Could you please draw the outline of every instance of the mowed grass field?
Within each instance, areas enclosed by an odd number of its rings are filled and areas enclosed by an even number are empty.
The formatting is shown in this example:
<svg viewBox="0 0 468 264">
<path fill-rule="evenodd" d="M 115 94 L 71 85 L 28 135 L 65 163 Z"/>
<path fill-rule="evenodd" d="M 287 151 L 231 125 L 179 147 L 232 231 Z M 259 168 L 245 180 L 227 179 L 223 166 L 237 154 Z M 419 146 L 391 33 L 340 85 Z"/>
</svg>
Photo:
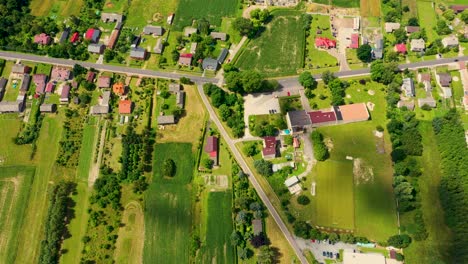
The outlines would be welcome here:
<svg viewBox="0 0 468 264">
<path fill-rule="evenodd" d="M 208 192 L 204 207 L 205 215 L 204 224 L 204 231 L 206 239 L 198 255 L 200 263 L 235 263 L 235 258 L 234 247 L 231 246 L 230 237 L 233 229 L 232 214 L 232 194 L 229 190 L 225 192 Z"/>
<path fill-rule="evenodd" d="M 256 70 L 269 77 L 284 75 L 293 75 L 297 73 L 297 70 L 303 67 L 305 40 L 305 34 L 303 28 L 303 23 L 300 12 L 289 10 L 272 11 L 273 18 L 271 22 L 266 25 L 266 29 L 258 38 L 252 39 L 242 51 L 235 64 L 243 70 Z"/>
<path fill-rule="evenodd" d="M 418 11 L 419 21 L 422 21 L 420 25 L 426 29 L 427 36 L 428 38 L 428 42 L 431 42 L 435 40 L 438 36 L 434 29 L 436 25 L 437 21 L 437 19 L 435 11 L 432 7 L 432 2 L 421 1 L 417 1 L 417 7 Z"/>
<path fill-rule="evenodd" d="M 32 0 L 30 6 L 31 14 L 35 16 L 50 16 L 54 18 L 66 18 L 72 15 L 78 15 L 83 4 L 83 0 L 63 1 L 65 0 Z"/>
<path fill-rule="evenodd" d="M 361 16 L 366 17 L 379 17 L 381 14 L 381 1 L 379 0 L 360 0 L 360 10 Z"/>
<path fill-rule="evenodd" d="M 354 196 L 353 173 L 353 165 L 351 161 L 334 160 L 332 155 L 332 159 L 322 162 L 318 162 L 314 168 L 316 177 L 316 196 L 312 198 L 316 201 L 315 224 L 322 227 L 354 230 Z"/>
<path fill-rule="evenodd" d="M 126 205 L 122 217 L 123 226 L 119 230 L 119 236 L 116 245 L 116 249 L 114 255 L 114 259 L 116 263 L 120 263 L 137 264 L 142 263 L 142 256 L 144 241 L 144 214 L 140 204 L 136 201 L 132 201 Z"/>
<path fill-rule="evenodd" d="M 346 8 L 358 8 L 360 4 L 360 1 L 358 0 L 331 0 L 333 6 L 341 7 Z"/>
<path fill-rule="evenodd" d="M 174 22 L 174 26 L 176 30 L 181 31 L 184 27 L 192 25 L 192 20 L 195 20 L 203 18 L 209 21 L 213 25 L 220 26 L 223 17 L 230 17 L 235 15 L 237 11 L 238 7 L 238 0 L 180 0 L 176 13 Z"/>
<path fill-rule="evenodd" d="M 153 22 L 166 25 L 166 20 L 169 14 L 175 12 L 178 4 L 178 0 L 132 0 L 129 8 L 128 9 L 128 14 L 126 17 L 126 26 L 131 27 L 138 27 L 141 29 L 149 23 Z M 126 1 L 124 0 L 115 0 L 111 2 Z M 158 19 L 153 21 L 153 18 Z"/>
<path fill-rule="evenodd" d="M 31 185 L 33 181 L 35 173 L 35 168 L 32 166 L 9 166 L 5 167 L 0 167 L 0 263 L 14 263 L 18 253 L 19 242 L 18 237 L 23 229 L 28 227 L 23 226 L 24 217 L 28 206 L 28 201 Z"/>
<path fill-rule="evenodd" d="M 154 153 L 154 173 L 152 181 L 146 193 L 145 202 L 145 238 L 143 258 L 143 263 L 189 263 L 189 248 L 192 219 L 192 201 L 191 183 L 194 165 L 194 160 L 192 154 L 192 145 L 188 143 L 167 143 L 156 145 Z M 172 178 L 166 178 L 162 176 L 161 172 L 163 161 L 168 158 L 174 160 L 176 167 L 176 175 Z"/>
</svg>

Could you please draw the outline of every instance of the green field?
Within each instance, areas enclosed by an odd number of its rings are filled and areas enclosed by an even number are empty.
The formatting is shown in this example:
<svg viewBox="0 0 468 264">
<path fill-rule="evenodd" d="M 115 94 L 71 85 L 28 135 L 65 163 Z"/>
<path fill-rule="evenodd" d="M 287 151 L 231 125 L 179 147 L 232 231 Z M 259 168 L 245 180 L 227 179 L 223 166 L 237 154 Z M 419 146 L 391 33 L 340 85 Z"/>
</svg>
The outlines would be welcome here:
<svg viewBox="0 0 468 264">
<path fill-rule="evenodd" d="M 41 64 L 37 64 L 35 71 L 35 74 L 41 74 L 50 75 L 52 69 L 52 65 L 48 64 L 44 64 L 40 63 Z"/>
<path fill-rule="evenodd" d="M 203 18 L 209 21 L 213 25 L 220 26 L 223 17 L 231 17 L 235 15 L 237 11 L 238 7 L 238 0 L 180 0 L 176 13 L 175 17 L 174 24 L 175 29 L 181 31 L 185 27 L 191 25 L 193 20 L 195 20 Z"/>
<path fill-rule="evenodd" d="M 166 20 L 168 15 L 175 12 L 178 2 L 177 0 L 172 0 L 168 1 L 164 0 L 132 0 L 129 8 L 128 9 L 128 14 L 126 17 L 126 26 L 131 27 L 139 27 L 141 30 L 147 23 L 152 21 L 153 23 L 166 25 Z"/>
<path fill-rule="evenodd" d="M 230 238 L 233 228 L 231 211 L 232 205 L 232 194 L 229 190 L 228 192 L 210 192 L 208 193 L 204 207 L 205 215 L 204 231 L 206 239 L 200 251 L 199 256 L 200 257 L 199 262 L 202 263 L 235 263 L 235 256 L 234 249 L 230 243 Z"/>
<path fill-rule="evenodd" d="M 305 39 L 305 34 L 303 28 L 303 23 L 300 12 L 289 10 L 272 11 L 273 18 L 271 22 L 267 24 L 264 32 L 258 37 L 251 40 L 248 44 L 241 52 L 235 64 L 243 70 L 256 70 L 268 77 L 284 75 L 292 75 L 296 74 L 298 69 L 303 67 Z"/>
<path fill-rule="evenodd" d="M 434 29 L 436 25 L 437 21 L 437 19 L 435 11 L 432 6 L 432 2 L 421 1 L 417 1 L 417 6 L 420 24 L 425 28 L 429 43 L 435 40 L 438 36 Z"/>
<path fill-rule="evenodd" d="M 353 165 L 351 161 L 345 161 L 329 160 L 324 162 L 319 162 L 314 168 L 316 175 L 316 196 L 312 198 L 316 203 L 316 219 L 315 224 L 319 226 L 330 228 L 338 228 L 352 230 L 355 228 L 354 219 L 353 170 Z"/>
<path fill-rule="evenodd" d="M 167 143 L 165 144 L 157 144 L 154 153 L 154 174 L 153 179 L 146 193 L 145 202 L 145 240 L 143 258 L 144 263 L 189 263 L 189 246 L 192 221 L 192 208 L 191 185 L 194 163 L 192 153 L 192 145 L 188 143 Z M 176 173 L 174 177 L 169 179 L 165 178 L 161 175 L 161 165 L 167 157 L 173 159 L 176 165 Z M 162 234 L 171 234 L 169 237 Z"/>
<path fill-rule="evenodd" d="M 333 5 L 334 6 L 346 8 L 358 8 L 360 5 L 360 0 L 331 0 L 331 1 Z"/>
<path fill-rule="evenodd" d="M 67 18 L 71 15 L 78 15 L 83 4 L 83 0 L 72 1 L 54 0 L 32 0 L 30 6 L 31 14 L 35 16 L 49 16 L 53 18 Z"/>
<path fill-rule="evenodd" d="M 14 263 L 18 253 L 18 247 L 20 242 L 18 239 L 22 229 L 25 214 L 28 207 L 28 199 L 32 182 L 35 174 L 35 168 L 28 166 L 8 166 L 6 167 L 0 167 L 0 253 L 0 263 Z"/>
</svg>

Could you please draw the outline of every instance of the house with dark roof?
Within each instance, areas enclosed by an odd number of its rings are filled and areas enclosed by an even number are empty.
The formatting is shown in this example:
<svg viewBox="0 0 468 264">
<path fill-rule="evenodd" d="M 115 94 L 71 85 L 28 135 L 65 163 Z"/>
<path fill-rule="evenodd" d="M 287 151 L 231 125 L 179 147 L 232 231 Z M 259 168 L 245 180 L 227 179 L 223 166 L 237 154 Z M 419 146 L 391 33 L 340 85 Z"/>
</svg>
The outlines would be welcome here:
<svg viewBox="0 0 468 264">
<path fill-rule="evenodd" d="M 406 26 L 405 29 L 406 33 L 409 34 L 413 33 L 418 32 L 420 31 L 420 27 L 418 26 Z"/>
<path fill-rule="evenodd" d="M 262 220 L 260 219 L 254 219 L 253 221 L 252 219 L 253 235 L 256 236 L 262 233 L 263 231 L 263 227 Z"/>
<path fill-rule="evenodd" d="M 450 74 L 448 73 L 439 73 L 436 75 L 436 79 L 437 81 L 441 87 L 450 87 L 451 81 L 452 83 L 452 78 Z"/>
<path fill-rule="evenodd" d="M 263 137 L 263 142 L 262 157 L 265 159 L 272 159 L 276 157 L 277 151 L 277 141 L 275 137 L 273 136 L 265 136 L 267 137 Z"/>
<path fill-rule="evenodd" d="M 229 53 L 228 49 L 224 48 L 223 48 L 217 58 L 217 60 L 220 65 L 224 62 L 226 58 Z"/>
<path fill-rule="evenodd" d="M 180 91 L 175 93 L 176 97 L 176 106 L 182 109 L 184 106 L 185 97 L 185 93 L 184 91 Z"/>
<path fill-rule="evenodd" d="M 401 88 L 401 89 L 405 94 L 406 97 L 414 97 L 415 95 L 415 90 L 414 83 L 412 79 L 413 78 L 404 78 L 403 81 Z"/>
<path fill-rule="evenodd" d="M 311 124 L 310 116 L 308 115 L 306 111 L 302 110 L 295 110 L 297 111 L 293 111 L 287 112 L 286 117 L 287 124 L 292 134 L 294 134 L 303 133 L 306 129 L 310 128 Z"/>
<path fill-rule="evenodd" d="M 204 148 L 205 151 L 214 162 L 214 165 L 217 166 L 218 164 L 218 153 L 219 149 L 218 144 L 218 138 L 214 136 L 209 136 L 206 141 L 205 150 Z"/>
<path fill-rule="evenodd" d="M 466 9 L 468 9 L 468 5 L 451 5 L 450 8 L 451 9 L 455 12 L 455 14 L 461 13 L 462 12 Z"/>
<path fill-rule="evenodd" d="M 164 34 L 164 29 L 160 26 L 159 26 L 148 25 L 143 28 L 143 34 L 147 35 L 160 36 Z"/>
<path fill-rule="evenodd" d="M 35 92 L 37 93 L 35 94 L 42 94 L 46 91 L 45 90 L 47 79 L 47 75 L 43 74 L 37 74 L 33 75 L 33 83 L 35 84 L 36 88 Z"/>
<path fill-rule="evenodd" d="M 70 34 L 70 28 L 65 28 L 63 32 L 61 34 L 59 41 L 60 44 L 62 44 L 66 42 Z"/>
<path fill-rule="evenodd" d="M 20 90 L 20 94 L 26 94 L 28 92 L 31 80 L 31 76 L 28 74 L 24 74 L 21 85 Z"/>
<path fill-rule="evenodd" d="M 160 54 L 163 52 L 164 46 L 161 38 L 159 38 L 156 43 L 153 50 L 155 52 L 153 53 Z"/>
<path fill-rule="evenodd" d="M 351 34 L 351 42 L 349 48 L 353 49 L 357 49 L 359 46 L 359 34 L 355 33 L 356 34 Z"/>
<path fill-rule="evenodd" d="M 93 43 L 97 43 L 99 40 L 101 33 L 100 29 L 90 28 L 86 31 L 85 35 L 85 39 L 89 40 Z"/>
<path fill-rule="evenodd" d="M 34 43 L 41 45 L 48 45 L 50 44 L 52 39 L 51 38 L 50 36 L 44 33 L 42 33 L 34 36 Z"/>
<path fill-rule="evenodd" d="M 104 51 L 106 46 L 104 44 L 96 43 L 92 43 L 88 45 L 88 52 L 98 54 L 102 54 Z"/>
<path fill-rule="evenodd" d="M 111 83 L 111 77 L 107 76 L 100 76 L 98 79 L 97 84 L 98 88 L 109 88 Z"/>
<path fill-rule="evenodd" d="M 60 97 L 60 103 L 69 103 L 69 97 L 71 88 L 69 84 L 64 84 L 66 85 L 63 85 Z"/>
<path fill-rule="evenodd" d="M 336 46 L 336 42 L 337 41 L 322 37 L 317 37 L 315 40 L 315 44 L 316 48 L 321 48 L 326 49 L 335 48 Z"/>
<path fill-rule="evenodd" d="M 112 13 L 108 13 L 105 12 L 101 13 L 101 20 L 105 23 L 121 23 L 123 20 L 123 16 L 122 14 Z"/>
<path fill-rule="evenodd" d="M 408 52 L 407 51 L 406 44 L 404 43 L 399 43 L 401 44 L 396 44 L 394 48 L 394 50 L 395 52 L 404 54 Z"/>
<path fill-rule="evenodd" d="M 135 47 L 137 48 L 132 48 L 130 51 L 130 57 L 133 59 L 141 60 L 145 60 L 147 56 L 147 52 L 146 49 L 139 47 Z"/>
<path fill-rule="evenodd" d="M 119 103 L 119 114 L 131 114 L 132 108 L 132 102 L 129 100 L 120 100 Z"/>
<path fill-rule="evenodd" d="M 161 115 L 157 117 L 157 123 L 160 125 L 166 125 L 175 124 L 175 119 L 174 115 Z"/>
<path fill-rule="evenodd" d="M 7 79 L 6 79 L 2 77 L 0 77 L 0 101 L 2 100 L 6 89 Z"/>
<path fill-rule="evenodd" d="M 219 65 L 217 60 L 216 60 L 212 58 L 204 58 L 202 64 L 202 68 L 205 70 L 210 70 L 215 71 L 217 70 Z"/>
<path fill-rule="evenodd" d="M 52 113 L 56 112 L 57 108 L 57 105 L 55 104 L 41 104 L 39 109 L 41 113 Z"/>
<path fill-rule="evenodd" d="M 187 53 L 183 53 L 185 54 L 180 54 L 178 62 L 179 65 L 186 66 L 190 66 L 192 61 L 193 54 Z"/>
<path fill-rule="evenodd" d="M 227 37 L 227 34 L 222 32 L 211 32 L 210 35 L 213 39 L 221 40 L 222 41 L 226 41 Z"/>
<path fill-rule="evenodd" d="M 86 81 L 89 82 L 94 82 L 94 81 L 96 74 L 96 73 L 92 71 L 88 71 L 86 77 Z"/>
</svg>

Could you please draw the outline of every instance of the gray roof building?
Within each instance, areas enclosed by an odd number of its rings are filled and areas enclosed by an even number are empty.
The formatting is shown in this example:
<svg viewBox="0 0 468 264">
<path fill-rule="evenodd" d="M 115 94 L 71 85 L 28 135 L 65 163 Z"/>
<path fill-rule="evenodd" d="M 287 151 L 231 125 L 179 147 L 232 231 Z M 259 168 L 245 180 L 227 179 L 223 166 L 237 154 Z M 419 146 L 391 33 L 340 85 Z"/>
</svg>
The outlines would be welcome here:
<svg viewBox="0 0 468 264">
<path fill-rule="evenodd" d="M 169 92 L 175 93 L 181 91 L 181 87 L 179 83 L 170 83 L 169 86 Z"/>
<path fill-rule="evenodd" d="M 261 219 L 254 219 L 253 221 L 252 219 L 253 233 L 254 235 L 258 235 L 263 232 L 263 228 L 262 221 Z"/>
<path fill-rule="evenodd" d="M 227 37 L 227 34 L 223 32 L 211 32 L 210 35 L 213 39 L 217 39 L 222 41 L 226 41 Z"/>
<path fill-rule="evenodd" d="M 302 110 L 296 110 L 298 111 L 293 111 L 287 112 L 286 116 L 288 127 L 291 131 L 293 133 L 300 133 L 304 131 L 304 129 L 308 128 L 311 124 L 310 116 L 308 115 L 306 111 Z"/>
<path fill-rule="evenodd" d="M 63 103 L 68 103 L 69 101 L 69 96 L 71 88 L 69 84 L 64 84 L 66 85 L 63 85 L 60 98 L 60 102 Z"/>
<path fill-rule="evenodd" d="M 229 51 L 225 48 L 223 48 L 220 53 L 217 59 L 218 63 L 221 64 L 223 63 L 229 53 Z"/>
<path fill-rule="evenodd" d="M 423 51 L 425 48 L 425 43 L 424 39 L 420 38 L 422 39 L 412 39 L 410 43 L 411 51 L 418 52 Z"/>
<path fill-rule="evenodd" d="M 6 89 L 6 85 L 8 80 L 2 77 L 0 77 L 0 91 L 4 91 Z"/>
<path fill-rule="evenodd" d="M 175 119 L 174 115 L 161 115 L 157 117 L 157 121 L 159 125 L 164 125 L 173 124 L 175 123 Z"/>
<path fill-rule="evenodd" d="M 159 36 L 163 35 L 164 31 L 164 29 L 160 26 L 156 26 L 148 25 L 144 27 L 143 32 L 146 35 L 150 35 Z"/>
<path fill-rule="evenodd" d="M 163 52 L 164 46 L 161 38 L 160 37 L 157 41 L 157 42 L 153 50 L 154 50 L 154 53 L 159 54 L 161 54 Z"/>
<path fill-rule="evenodd" d="M 132 48 L 130 51 L 130 57 L 134 59 L 137 59 L 142 60 L 146 59 L 147 52 L 146 49 L 139 47 L 135 47 L 137 48 Z"/>
<path fill-rule="evenodd" d="M 100 103 L 96 104 L 98 105 L 91 106 L 90 110 L 90 114 L 95 115 L 104 114 L 108 114 L 109 112 L 109 104 L 111 93 L 110 91 L 104 91 L 100 99 Z"/>
<path fill-rule="evenodd" d="M 448 73 L 438 73 L 437 75 L 437 79 L 441 87 L 450 87 L 450 83 L 452 82 L 452 78 L 450 74 Z"/>
<path fill-rule="evenodd" d="M 433 108 L 437 107 L 436 106 L 436 100 L 435 102 L 434 98 L 430 97 L 428 97 L 424 98 L 418 99 L 418 103 L 419 107 L 421 107 L 425 105 L 427 105 Z"/>
<path fill-rule="evenodd" d="M 67 41 L 70 34 L 70 28 L 65 28 L 60 37 L 59 42 L 60 43 L 62 44 L 66 42 Z"/>
<path fill-rule="evenodd" d="M 403 81 L 403 83 L 401 87 L 402 91 L 404 91 L 406 97 L 414 97 L 415 95 L 415 90 L 414 83 L 412 79 L 413 78 L 404 78 Z"/>
<path fill-rule="evenodd" d="M 375 39 L 375 40 L 374 48 L 372 50 L 372 54 L 374 59 L 381 59 L 383 56 L 384 42 L 382 37 L 379 37 Z"/>
<path fill-rule="evenodd" d="M 0 102 L 0 113 L 7 113 L 18 112 L 22 112 L 23 110 L 24 102 L 22 101 L 2 101 L 4 102 Z"/>
<path fill-rule="evenodd" d="M 211 70 L 216 71 L 218 67 L 218 61 L 212 58 L 205 58 L 202 63 L 202 66 L 204 70 Z"/>
<path fill-rule="evenodd" d="M 29 67 L 24 65 L 20 63 L 21 64 L 14 64 L 12 67 L 11 73 L 12 71 L 12 73 L 21 74 L 29 73 L 30 68 Z"/>
<path fill-rule="evenodd" d="M 184 106 L 185 96 L 185 92 L 183 91 L 178 91 L 180 92 L 176 92 L 176 104 L 179 108 L 183 108 Z"/>
<path fill-rule="evenodd" d="M 88 52 L 92 53 L 101 54 L 103 53 L 105 49 L 105 45 L 104 44 L 96 43 L 97 44 L 92 43 L 88 45 Z"/>
<path fill-rule="evenodd" d="M 415 107 L 415 105 L 414 100 L 406 101 L 400 100 L 399 102 L 398 100 L 397 107 L 400 108 L 405 107 L 409 110 L 413 111 Z"/>
<path fill-rule="evenodd" d="M 193 34 L 194 34 L 198 33 L 198 29 L 196 28 L 190 27 L 186 27 L 184 30 L 184 36 L 189 37 Z"/>
<path fill-rule="evenodd" d="M 40 112 L 45 113 L 43 112 L 50 113 L 56 112 L 57 107 L 56 104 L 41 104 L 40 107 Z"/>
<path fill-rule="evenodd" d="M 105 23 L 113 22 L 120 23 L 123 21 L 123 16 L 122 14 L 112 13 L 101 13 L 101 20 Z"/>
<path fill-rule="evenodd" d="M 25 74 L 22 81 L 20 91 L 21 93 L 26 94 L 29 88 L 29 87 L 31 80 L 31 76 L 29 74 Z"/>
</svg>

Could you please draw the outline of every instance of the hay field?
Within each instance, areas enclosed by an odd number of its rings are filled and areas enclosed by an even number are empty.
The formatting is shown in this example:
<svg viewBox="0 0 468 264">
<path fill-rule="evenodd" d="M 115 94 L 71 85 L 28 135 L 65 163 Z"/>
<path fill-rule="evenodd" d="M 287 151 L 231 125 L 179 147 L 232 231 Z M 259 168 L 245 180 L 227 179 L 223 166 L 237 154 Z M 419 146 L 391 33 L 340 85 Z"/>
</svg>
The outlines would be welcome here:
<svg viewBox="0 0 468 264">
<path fill-rule="evenodd" d="M 362 17 L 380 17 L 381 15 L 381 1 L 379 0 L 361 0 L 360 3 L 360 12 Z"/>
</svg>

